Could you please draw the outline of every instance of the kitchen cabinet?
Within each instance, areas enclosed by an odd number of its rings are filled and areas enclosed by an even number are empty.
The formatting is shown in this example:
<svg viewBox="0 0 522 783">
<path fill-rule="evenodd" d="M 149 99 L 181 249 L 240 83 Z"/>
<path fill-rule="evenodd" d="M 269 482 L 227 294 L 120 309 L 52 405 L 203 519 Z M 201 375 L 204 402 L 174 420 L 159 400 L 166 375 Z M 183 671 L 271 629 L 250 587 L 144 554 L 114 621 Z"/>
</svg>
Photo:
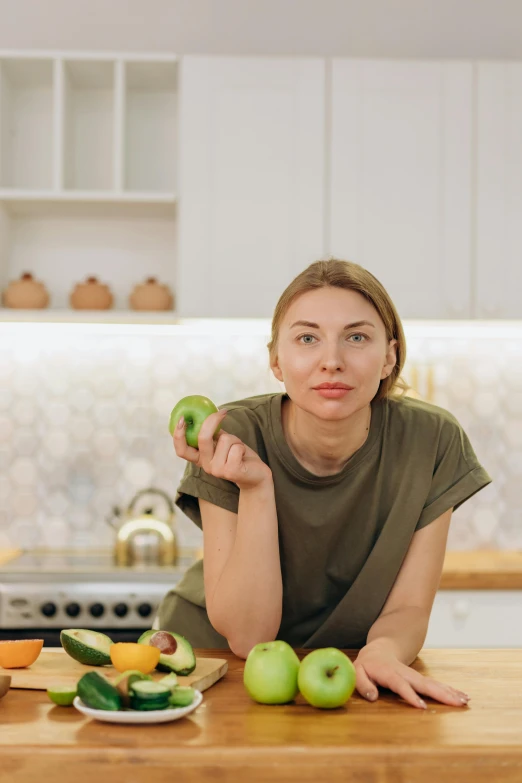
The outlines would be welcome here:
<svg viewBox="0 0 522 783">
<path fill-rule="evenodd" d="M 27 270 L 47 284 L 52 296 L 49 312 L 7 313 L 8 318 L 77 320 L 87 318 L 69 309 L 68 296 L 74 284 L 93 274 L 110 285 L 116 298 L 113 316 L 139 321 L 145 316 L 128 312 L 128 296 L 134 285 L 152 275 L 171 286 L 175 294 L 174 313 L 155 316 L 159 323 L 181 317 L 270 317 L 283 287 L 312 261 L 332 255 L 362 263 L 385 284 L 404 319 L 520 318 L 522 314 L 519 293 L 522 283 L 522 225 L 519 216 L 522 199 L 522 62 L 499 62 L 200 56 L 149 53 L 0 51 L 0 289 Z"/>
<path fill-rule="evenodd" d="M 332 255 L 357 262 L 370 270 L 388 288 L 402 318 L 471 318 L 471 263 L 473 68 L 470 62 L 406 61 L 333 59 L 331 70 L 331 89 L 328 246 Z"/>
<path fill-rule="evenodd" d="M 444 648 L 461 648 L 522 647 L 522 552 L 515 550 L 484 550 L 446 551 L 439 588 L 434 601 L 425 647 Z"/>
<path fill-rule="evenodd" d="M 0 288 L 27 271 L 44 282 L 51 294 L 51 311 L 69 312 L 68 296 L 74 284 L 94 274 L 113 289 L 116 310 L 128 310 L 128 296 L 135 284 L 152 275 L 173 286 L 176 272 L 176 248 L 178 64 L 176 55 L 144 54 L 0 51 Z"/>
<path fill-rule="evenodd" d="M 522 144 L 522 62 L 479 62 L 477 66 L 477 161 L 476 194 L 477 201 L 476 242 L 477 269 L 476 278 L 476 317 L 517 319 L 522 317 L 522 265 L 520 261 L 522 253 Z"/>
<path fill-rule="evenodd" d="M 522 648 L 522 590 L 439 590 L 435 598 L 426 639 L 424 645 L 429 648 Z"/>
<path fill-rule="evenodd" d="M 270 317 L 283 288 L 306 266 L 324 255 L 324 60 L 310 58 L 184 57 L 182 61 L 180 95 L 180 177 L 178 311 L 182 317 Z"/>
</svg>

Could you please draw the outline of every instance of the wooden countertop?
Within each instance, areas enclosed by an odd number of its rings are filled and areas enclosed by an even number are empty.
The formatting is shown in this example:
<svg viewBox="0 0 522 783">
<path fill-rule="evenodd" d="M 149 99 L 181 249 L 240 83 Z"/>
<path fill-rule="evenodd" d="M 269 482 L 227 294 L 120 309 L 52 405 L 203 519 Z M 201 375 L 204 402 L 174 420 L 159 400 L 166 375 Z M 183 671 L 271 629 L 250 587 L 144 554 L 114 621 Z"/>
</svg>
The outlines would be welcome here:
<svg viewBox="0 0 522 783">
<path fill-rule="evenodd" d="M 428 710 L 413 709 L 392 692 L 381 689 L 379 700 L 372 704 L 355 694 L 344 708 L 322 711 L 308 706 L 300 694 L 293 704 L 276 706 L 260 705 L 250 700 L 241 681 L 244 662 L 225 650 L 197 650 L 197 656 L 224 656 L 229 662 L 229 671 L 222 680 L 205 692 L 203 704 L 190 716 L 169 724 L 133 726 L 103 723 L 88 719 L 73 708 L 54 707 L 44 691 L 12 690 L 0 701 L 0 751 L 2 779 L 15 783 L 35 783 L 48 778 L 55 783 L 90 783 L 94 780 L 127 783 L 162 783 L 166 780 L 253 783 L 270 780 L 358 783 L 438 783 L 449 778 L 454 783 L 519 783 L 522 778 L 522 702 L 519 691 L 522 680 L 522 650 L 422 650 L 412 668 L 470 694 L 469 707 L 449 707 L 426 698 Z M 353 660 L 357 652 L 346 650 Z"/>
<path fill-rule="evenodd" d="M 5 564 L 12 560 L 23 552 L 19 549 L 11 548 L 13 549 L 0 549 L 0 567 Z"/>
<path fill-rule="evenodd" d="M 478 589 L 501 590 L 522 590 L 522 551 L 510 550 L 471 550 L 467 551 L 448 551 L 446 555 L 439 590 L 467 590 Z"/>
<path fill-rule="evenodd" d="M 522 589 L 522 551 L 508 550 L 471 550 L 467 551 L 448 551 L 446 555 L 439 590 L 468 590 L 473 589 L 518 590 Z M 20 554 L 20 550 L 15 549 L 7 550 L 0 550 L 0 567 Z"/>
</svg>

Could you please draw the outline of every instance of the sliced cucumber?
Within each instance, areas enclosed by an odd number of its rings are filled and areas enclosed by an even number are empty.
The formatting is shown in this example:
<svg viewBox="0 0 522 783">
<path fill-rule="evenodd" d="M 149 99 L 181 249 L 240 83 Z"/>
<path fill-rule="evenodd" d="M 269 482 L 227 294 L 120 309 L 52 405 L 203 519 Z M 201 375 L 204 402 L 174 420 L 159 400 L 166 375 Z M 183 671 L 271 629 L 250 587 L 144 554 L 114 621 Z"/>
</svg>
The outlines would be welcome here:
<svg viewBox="0 0 522 783">
<path fill-rule="evenodd" d="M 136 694 L 146 696 L 144 695 L 154 696 L 170 694 L 170 687 L 162 683 L 151 680 L 139 680 L 134 682 L 130 686 L 131 690 Z"/>
<path fill-rule="evenodd" d="M 152 681 L 152 676 L 144 674 L 138 670 L 127 670 L 119 675 L 113 682 L 114 685 L 120 693 L 123 706 L 128 707 L 130 706 L 130 687 L 134 682 L 143 680 Z"/>
<path fill-rule="evenodd" d="M 159 680 L 160 683 L 167 686 L 171 689 L 178 685 L 178 679 L 177 675 L 173 672 L 172 672 Z"/>
<path fill-rule="evenodd" d="M 184 686 L 177 686 L 172 689 L 169 699 L 169 705 L 173 707 L 185 707 L 190 705 L 194 701 L 195 695 L 195 691 L 192 687 Z"/>
<path fill-rule="evenodd" d="M 171 693 L 171 688 L 167 685 L 150 680 L 139 680 L 131 683 L 129 687 L 130 693 L 130 705 L 132 709 L 141 710 L 159 710 L 164 709 L 168 706 Z"/>
</svg>

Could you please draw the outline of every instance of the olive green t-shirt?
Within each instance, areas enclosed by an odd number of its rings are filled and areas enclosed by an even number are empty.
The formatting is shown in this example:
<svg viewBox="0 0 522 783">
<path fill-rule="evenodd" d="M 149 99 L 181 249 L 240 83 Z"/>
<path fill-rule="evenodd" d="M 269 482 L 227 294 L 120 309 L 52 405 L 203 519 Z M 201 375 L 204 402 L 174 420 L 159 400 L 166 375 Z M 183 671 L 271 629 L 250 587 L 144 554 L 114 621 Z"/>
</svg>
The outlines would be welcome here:
<svg viewBox="0 0 522 783">
<path fill-rule="evenodd" d="M 229 410 L 222 427 L 251 447 L 272 470 L 277 513 L 283 592 L 282 620 L 277 638 L 297 647 L 331 646 L 353 648 L 365 646 L 367 634 L 383 608 L 415 532 L 429 524 L 448 509 L 457 507 L 493 480 L 479 463 L 467 436 L 453 414 L 433 404 L 406 396 L 372 401 L 372 416 L 367 440 L 335 475 L 317 476 L 299 463 L 284 437 L 281 412 L 286 393 L 271 393 L 248 398 L 220 406 Z M 159 627 L 184 634 L 195 647 L 228 647 L 227 640 L 213 629 L 206 613 L 203 576 L 204 560 L 199 561 L 189 568 L 179 583 L 164 597 L 158 613 Z M 214 477 L 188 462 L 176 495 L 176 504 L 200 529 L 202 525 L 198 497 L 237 514 L 239 489 L 233 482 Z"/>
</svg>

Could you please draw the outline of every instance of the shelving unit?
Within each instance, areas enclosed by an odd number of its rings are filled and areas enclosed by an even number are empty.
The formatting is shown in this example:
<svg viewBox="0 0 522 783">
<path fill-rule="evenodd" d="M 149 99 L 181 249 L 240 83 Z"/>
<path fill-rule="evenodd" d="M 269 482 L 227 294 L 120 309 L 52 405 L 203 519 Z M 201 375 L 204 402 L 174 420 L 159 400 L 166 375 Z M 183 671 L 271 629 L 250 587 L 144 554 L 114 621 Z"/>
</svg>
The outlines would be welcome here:
<svg viewBox="0 0 522 783">
<path fill-rule="evenodd" d="M 114 174 L 117 151 L 115 128 L 115 64 L 108 61 L 69 61 L 59 60 L 55 62 L 57 117 L 57 137 L 63 142 L 58 145 L 56 180 L 67 190 L 87 190 L 109 191 L 115 189 Z"/>
<path fill-rule="evenodd" d="M 110 285 L 115 295 L 115 311 L 128 312 L 128 296 L 133 286 L 151 275 L 170 285 L 175 293 L 176 247 L 178 84 L 178 59 L 175 55 L 72 52 L 0 52 L 0 289 L 27 270 L 45 283 L 51 294 L 50 310 L 67 312 L 68 296 L 74 284 L 94 274 Z"/>
<path fill-rule="evenodd" d="M 123 74 L 125 85 L 125 101 L 123 139 L 125 165 L 123 186 L 126 190 L 162 193 L 174 192 L 176 188 L 176 170 L 174 157 L 169 152 L 177 145 L 177 137 L 172 135 L 172 129 L 177 129 L 177 64 L 168 62 L 160 63 L 126 62 Z"/>
<path fill-rule="evenodd" d="M 9 57 L 0 58 L 0 187 L 11 188 L 26 190 L 51 188 L 53 184 L 53 64 L 51 60 Z"/>
</svg>

